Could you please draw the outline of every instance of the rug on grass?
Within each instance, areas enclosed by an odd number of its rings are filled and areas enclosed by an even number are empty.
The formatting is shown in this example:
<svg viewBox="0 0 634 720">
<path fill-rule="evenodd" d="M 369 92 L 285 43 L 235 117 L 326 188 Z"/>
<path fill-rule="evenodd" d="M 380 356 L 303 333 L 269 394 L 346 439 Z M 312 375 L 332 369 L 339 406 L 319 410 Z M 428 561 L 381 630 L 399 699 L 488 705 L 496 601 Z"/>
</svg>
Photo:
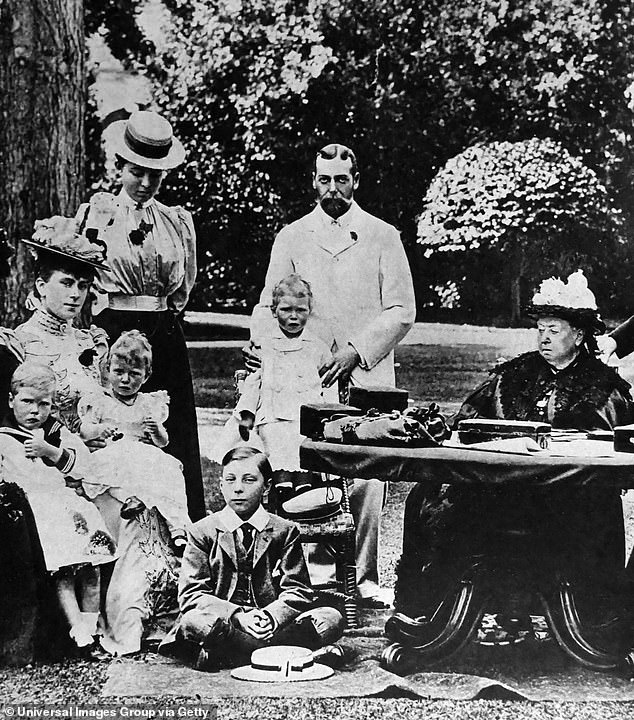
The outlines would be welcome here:
<svg viewBox="0 0 634 720">
<path fill-rule="evenodd" d="M 634 682 L 614 674 L 599 673 L 584 669 L 565 657 L 552 641 L 544 642 L 527 641 L 516 645 L 500 647 L 487 647 L 471 644 L 453 660 L 435 668 L 433 672 L 419 672 L 402 678 L 381 668 L 378 660 L 387 641 L 374 637 L 345 637 L 342 643 L 350 655 L 350 662 L 331 677 L 322 681 L 267 684 L 234 680 L 228 670 L 215 673 L 198 672 L 175 661 L 151 654 L 134 659 L 121 659 L 111 663 L 102 697 L 153 697 L 186 696 L 206 698 L 238 697 L 317 698 L 392 697 L 464 700 L 473 699 L 511 699 L 541 701 L 634 701 Z"/>
</svg>

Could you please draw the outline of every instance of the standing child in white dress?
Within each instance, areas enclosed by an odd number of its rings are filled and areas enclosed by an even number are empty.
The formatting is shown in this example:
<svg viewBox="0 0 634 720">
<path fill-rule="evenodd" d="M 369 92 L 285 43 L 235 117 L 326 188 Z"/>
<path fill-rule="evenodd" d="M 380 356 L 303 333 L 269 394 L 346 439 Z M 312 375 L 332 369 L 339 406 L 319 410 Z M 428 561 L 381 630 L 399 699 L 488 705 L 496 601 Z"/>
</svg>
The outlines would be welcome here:
<svg viewBox="0 0 634 720">
<path fill-rule="evenodd" d="M 0 450 L 3 479 L 16 483 L 26 492 L 35 520 L 47 570 L 53 572 L 58 600 L 69 626 L 69 634 L 79 649 L 98 658 L 96 640 L 100 598 L 100 564 L 115 560 L 115 543 L 107 531 L 97 508 L 66 485 L 66 479 L 79 486 L 87 467 L 89 452 L 79 438 L 74 436 L 51 415 L 56 389 L 56 375 L 49 366 L 29 360 L 18 367 L 12 377 L 9 398 L 9 413 L 0 429 Z"/>
<path fill-rule="evenodd" d="M 168 445 L 169 439 L 164 425 L 169 413 L 169 395 L 164 391 L 141 393 L 140 389 L 152 372 L 152 349 L 144 334 L 136 330 L 122 333 L 111 348 L 108 359 L 108 375 L 109 389 L 102 393 L 86 396 L 79 401 L 78 412 L 81 420 L 80 435 L 86 441 L 98 438 L 106 440 L 106 447 L 92 454 L 93 472 L 84 485 L 87 495 L 92 498 L 106 491 L 123 503 L 121 516 L 128 519 L 148 508 L 156 507 L 166 522 L 176 550 L 182 552 L 186 543 L 186 528 L 189 523 L 184 479 L 181 462 L 161 450 Z"/>
<path fill-rule="evenodd" d="M 304 483 L 310 488 L 309 473 L 302 473 L 299 462 L 299 446 L 302 440 L 299 430 L 300 408 L 302 404 L 337 401 L 337 388 L 323 388 L 319 370 L 331 357 L 331 349 L 307 327 L 312 305 L 312 293 L 309 283 L 296 274 L 290 274 L 278 283 L 272 293 L 272 312 L 277 321 L 277 326 L 270 337 L 262 337 L 261 369 L 246 378 L 243 391 L 235 410 L 242 437 L 246 439 L 251 429 L 255 427 L 274 471 L 274 481 L 282 502 Z"/>
</svg>

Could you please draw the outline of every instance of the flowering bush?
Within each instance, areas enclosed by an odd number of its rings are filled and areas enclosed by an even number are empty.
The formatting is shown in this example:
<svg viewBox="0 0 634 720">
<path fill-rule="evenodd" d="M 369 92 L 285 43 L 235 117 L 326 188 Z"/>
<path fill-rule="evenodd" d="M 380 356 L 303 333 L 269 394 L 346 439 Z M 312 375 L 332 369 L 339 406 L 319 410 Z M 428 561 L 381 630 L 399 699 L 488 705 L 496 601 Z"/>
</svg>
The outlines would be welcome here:
<svg viewBox="0 0 634 720">
<path fill-rule="evenodd" d="M 516 143 L 498 142 L 473 146 L 449 161 L 433 180 L 423 200 L 423 210 L 418 219 L 418 240 L 424 247 L 427 258 L 436 252 L 472 251 L 483 248 L 494 249 L 501 253 L 500 263 L 509 263 L 515 278 L 526 276 L 536 279 L 558 268 L 565 256 L 567 266 L 582 258 L 587 263 L 602 262 L 612 243 L 618 240 L 618 213 L 611 207 L 605 188 L 599 181 L 595 173 L 553 140 L 536 138 Z M 514 307 L 516 316 L 520 308 Z"/>
</svg>

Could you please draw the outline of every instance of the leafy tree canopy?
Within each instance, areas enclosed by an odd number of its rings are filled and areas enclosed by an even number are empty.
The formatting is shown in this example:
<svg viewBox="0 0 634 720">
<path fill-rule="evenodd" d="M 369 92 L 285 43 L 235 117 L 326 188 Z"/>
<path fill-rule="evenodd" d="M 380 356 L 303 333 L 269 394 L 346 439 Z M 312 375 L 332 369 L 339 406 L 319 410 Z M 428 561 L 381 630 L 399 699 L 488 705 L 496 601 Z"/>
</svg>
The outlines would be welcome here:
<svg viewBox="0 0 634 720">
<path fill-rule="evenodd" d="M 482 249 L 493 249 L 511 256 L 507 261 L 516 281 L 524 277 L 533 281 L 572 263 L 588 263 L 595 271 L 600 267 L 605 270 L 605 257 L 614 257 L 619 238 L 619 213 L 612 208 L 605 188 L 595 173 L 552 139 L 533 139 L 514 143 L 498 142 L 474 146 L 448 161 L 432 182 L 423 201 L 423 210 L 418 221 L 418 238 L 429 258 L 436 252 L 472 251 Z M 514 315 L 519 318 L 520 308 L 515 306 Z"/>
<path fill-rule="evenodd" d="M 539 244 L 555 245 L 562 242 L 580 245 L 585 237 L 592 236 L 595 240 L 589 244 L 598 252 L 597 241 L 615 230 L 616 214 L 610 206 L 605 188 L 598 180 L 596 173 L 570 154 L 558 143 L 548 139 L 533 139 L 516 143 L 498 142 L 473 146 L 448 161 L 432 182 L 423 201 L 424 208 L 418 220 L 418 241 L 426 247 L 426 254 L 430 255 L 435 251 L 458 251 L 476 249 L 482 246 L 497 247 L 502 251 L 510 244 L 522 243 L 532 248 Z"/>
<path fill-rule="evenodd" d="M 312 199 L 309 171 L 315 149 L 334 139 L 351 145 L 358 153 L 361 171 L 360 204 L 399 227 L 413 262 L 421 298 L 427 285 L 426 259 L 415 262 L 416 216 L 429 183 L 446 161 L 477 143 L 521 142 L 531 138 L 552 138 L 596 172 L 610 194 L 626 210 L 632 189 L 632 112 L 630 107 L 632 41 L 629 0 L 480 0 L 367 0 L 363 3 L 320 0 L 165 0 L 164 37 L 149 60 L 144 42 L 126 50 L 138 69 L 154 79 L 157 105 L 170 118 L 189 149 L 188 166 L 168 178 L 166 189 L 172 200 L 184 203 L 195 213 L 200 231 L 202 273 L 195 300 L 201 307 L 253 303 L 261 286 L 273 237 L 281 225 L 309 210 Z M 138 0 L 109 0 L 134 11 Z"/>
</svg>

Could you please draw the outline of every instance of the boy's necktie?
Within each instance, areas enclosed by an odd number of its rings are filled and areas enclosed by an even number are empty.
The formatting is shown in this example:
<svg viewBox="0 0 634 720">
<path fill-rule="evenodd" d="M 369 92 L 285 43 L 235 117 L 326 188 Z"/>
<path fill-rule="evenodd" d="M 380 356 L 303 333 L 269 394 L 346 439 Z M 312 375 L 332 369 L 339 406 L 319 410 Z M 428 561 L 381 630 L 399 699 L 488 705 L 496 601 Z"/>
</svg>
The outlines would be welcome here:
<svg viewBox="0 0 634 720">
<path fill-rule="evenodd" d="M 254 529 L 252 525 L 248 523 L 244 523 L 241 527 L 242 533 L 242 543 L 246 553 L 249 553 L 251 546 L 253 542 Z"/>
</svg>

